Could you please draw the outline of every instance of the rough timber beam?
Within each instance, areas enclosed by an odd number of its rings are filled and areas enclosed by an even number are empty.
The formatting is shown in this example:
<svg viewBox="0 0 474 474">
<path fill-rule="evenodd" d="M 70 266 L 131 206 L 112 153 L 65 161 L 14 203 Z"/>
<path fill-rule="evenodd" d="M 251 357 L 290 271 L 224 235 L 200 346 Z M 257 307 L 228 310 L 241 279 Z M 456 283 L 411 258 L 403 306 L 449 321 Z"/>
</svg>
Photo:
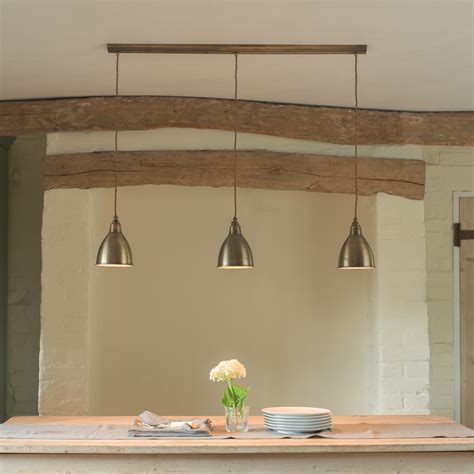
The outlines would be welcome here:
<svg viewBox="0 0 474 474">
<path fill-rule="evenodd" d="M 354 193 L 354 161 L 352 157 L 330 156 L 257 150 L 238 151 L 238 185 L 242 187 L 279 190 L 295 190 L 319 192 Z M 169 184 L 189 186 L 233 186 L 233 152 L 229 150 L 167 150 L 163 151 L 122 151 L 117 154 L 118 181 L 120 186 L 151 184 Z M 97 152 L 46 156 L 44 166 L 44 189 L 110 187 L 114 186 L 114 152 Z M 422 160 L 359 158 L 359 190 L 361 195 L 370 195 L 381 192 L 413 199 L 424 199 L 425 165 Z"/>
</svg>

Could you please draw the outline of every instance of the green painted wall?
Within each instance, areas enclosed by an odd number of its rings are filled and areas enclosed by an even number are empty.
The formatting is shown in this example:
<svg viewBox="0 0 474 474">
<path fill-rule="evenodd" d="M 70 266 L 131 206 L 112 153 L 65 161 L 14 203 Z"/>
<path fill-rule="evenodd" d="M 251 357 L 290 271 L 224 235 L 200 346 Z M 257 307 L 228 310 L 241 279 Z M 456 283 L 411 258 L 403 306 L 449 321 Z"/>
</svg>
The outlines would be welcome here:
<svg viewBox="0 0 474 474">
<path fill-rule="evenodd" d="M 9 149 L 8 159 L 9 169 L 8 198 L 8 272 L 7 341 L 7 404 L 6 417 L 38 414 L 38 388 L 39 366 L 40 326 L 41 281 L 41 233 L 43 202 L 42 168 L 46 147 L 46 136 L 19 136 Z"/>
<path fill-rule="evenodd" d="M 6 398 L 7 394 L 6 359 L 6 348 L 7 340 L 6 336 L 7 326 L 7 245 L 8 203 L 8 148 L 14 139 L 0 137 L 0 422 L 4 421 L 6 417 Z"/>
</svg>

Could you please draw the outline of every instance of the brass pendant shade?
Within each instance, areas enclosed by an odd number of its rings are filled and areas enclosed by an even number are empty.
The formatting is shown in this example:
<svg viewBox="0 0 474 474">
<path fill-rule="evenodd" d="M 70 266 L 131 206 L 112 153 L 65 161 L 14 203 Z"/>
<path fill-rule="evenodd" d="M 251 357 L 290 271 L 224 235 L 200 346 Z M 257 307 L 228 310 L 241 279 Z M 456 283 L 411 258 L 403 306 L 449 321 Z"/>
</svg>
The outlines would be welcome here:
<svg viewBox="0 0 474 474">
<path fill-rule="evenodd" d="M 217 268 L 222 269 L 246 269 L 254 267 L 252 251 L 247 241 L 241 232 L 241 228 L 236 217 L 234 217 L 230 226 L 229 233 L 222 245 L 219 252 Z"/>
<path fill-rule="evenodd" d="M 96 266 L 103 267 L 129 267 L 133 266 L 133 259 L 130 245 L 122 232 L 122 227 L 117 215 L 117 187 L 118 189 L 117 170 L 118 131 L 116 126 L 114 138 L 114 160 L 115 164 L 114 175 L 114 216 L 108 233 L 102 242 L 97 253 Z M 119 53 L 116 53 L 116 60 L 115 102 L 117 106 L 119 78 Z"/>
<path fill-rule="evenodd" d="M 119 220 L 117 216 L 115 216 L 110 226 L 109 232 L 100 245 L 96 261 L 96 266 L 129 267 L 133 266 L 133 258 L 130 246 L 126 238 L 122 232 L 122 228 Z"/>
<path fill-rule="evenodd" d="M 362 230 L 357 218 L 358 202 L 358 169 L 357 165 L 358 153 L 358 95 L 357 52 L 353 55 L 355 60 L 354 67 L 355 76 L 354 89 L 355 100 L 354 117 L 354 167 L 355 189 L 355 199 L 354 218 L 351 226 L 349 235 L 344 242 L 340 251 L 338 261 L 338 269 L 346 269 L 350 270 L 363 269 L 375 269 L 375 259 L 371 248 L 368 242 L 362 234 Z"/>
<path fill-rule="evenodd" d="M 375 269 L 375 259 L 371 247 L 363 235 L 362 230 L 357 218 L 354 218 L 351 226 L 349 235 L 343 244 L 339 254 L 338 265 L 338 269 Z"/>
<path fill-rule="evenodd" d="M 235 58 L 234 83 L 234 108 L 233 181 L 234 213 L 228 234 L 220 248 L 217 264 L 218 269 L 249 269 L 254 268 L 253 254 L 249 244 L 243 235 L 237 216 L 237 173 L 238 67 L 238 52 L 250 54 L 268 53 L 273 54 L 285 54 L 289 53 L 302 54 L 353 54 L 355 61 L 355 71 L 354 94 L 355 98 L 354 115 L 354 167 L 355 195 L 354 218 L 351 225 L 349 235 L 344 242 L 340 251 L 338 261 L 338 269 L 375 269 L 375 260 L 371 247 L 363 235 L 358 219 L 358 79 L 357 70 L 358 54 L 365 54 L 367 45 L 173 45 L 108 45 L 109 51 L 116 53 L 115 114 L 118 121 L 119 68 L 119 52 L 152 53 L 186 53 L 199 54 L 203 53 L 226 54 L 233 53 Z M 114 162 L 114 216 L 108 233 L 102 242 L 97 253 L 96 266 L 123 267 L 133 267 L 133 258 L 130 245 L 123 233 L 121 224 L 117 216 L 118 161 L 118 122 L 115 127 Z"/>
<path fill-rule="evenodd" d="M 235 57 L 234 86 L 235 86 L 234 95 L 234 148 L 233 146 L 234 156 L 233 170 L 234 176 L 234 216 L 230 226 L 229 233 L 222 245 L 219 252 L 217 267 L 220 269 L 249 269 L 254 268 L 254 264 L 252 252 L 249 244 L 242 234 L 240 225 L 237 218 L 237 95 L 237 88 L 238 56 L 236 52 Z"/>
</svg>

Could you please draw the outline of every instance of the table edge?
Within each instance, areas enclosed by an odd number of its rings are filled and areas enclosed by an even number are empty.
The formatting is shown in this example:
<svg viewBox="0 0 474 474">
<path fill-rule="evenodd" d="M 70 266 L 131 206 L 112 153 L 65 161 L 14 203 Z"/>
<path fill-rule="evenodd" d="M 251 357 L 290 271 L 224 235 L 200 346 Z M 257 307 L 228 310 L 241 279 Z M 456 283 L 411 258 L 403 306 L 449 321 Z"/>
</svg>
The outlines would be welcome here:
<svg viewBox="0 0 474 474">
<path fill-rule="evenodd" d="M 17 454 L 113 454 L 118 455 L 137 454 L 156 455 L 179 454 L 185 455 L 200 454 L 216 455 L 261 454 L 313 454 L 336 453 L 385 453 L 428 452 L 474 452 L 474 439 L 453 438 L 433 439 L 424 439 L 395 439 L 373 440 L 310 440 L 275 440 L 254 440 L 243 442 L 239 440 L 216 440 L 211 443 L 197 440 L 176 441 L 166 440 L 148 440 L 147 442 L 132 440 L 121 441 L 95 440 L 0 440 L 0 455 Z"/>
</svg>

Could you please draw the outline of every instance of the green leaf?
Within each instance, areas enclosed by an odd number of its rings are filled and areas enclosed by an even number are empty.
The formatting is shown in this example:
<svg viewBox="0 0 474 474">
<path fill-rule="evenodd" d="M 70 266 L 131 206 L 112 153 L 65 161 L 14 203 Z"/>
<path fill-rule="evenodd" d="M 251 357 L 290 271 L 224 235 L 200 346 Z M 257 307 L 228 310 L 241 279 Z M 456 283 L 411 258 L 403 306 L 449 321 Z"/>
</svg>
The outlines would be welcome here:
<svg viewBox="0 0 474 474">
<path fill-rule="evenodd" d="M 230 388 L 231 387 L 227 387 L 224 392 L 224 394 L 222 400 L 222 404 L 226 407 L 234 407 L 234 399 L 233 394 Z"/>
<path fill-rule="evenodd" d="M 227 407 L 237 407 L 241 408 L 244 404 L 247 394 L 248 390 L 238 385 L 231 385 L 226 388 L 222 400 L 222 404 Z"/>
<path fill-rule="evenodd" d="M 248 390 L 238 385 L 233 385 L 234 398 L 234 402 L 236 407 L 242 407 L 244 404 L 247 394 Z"/>
</svg>

